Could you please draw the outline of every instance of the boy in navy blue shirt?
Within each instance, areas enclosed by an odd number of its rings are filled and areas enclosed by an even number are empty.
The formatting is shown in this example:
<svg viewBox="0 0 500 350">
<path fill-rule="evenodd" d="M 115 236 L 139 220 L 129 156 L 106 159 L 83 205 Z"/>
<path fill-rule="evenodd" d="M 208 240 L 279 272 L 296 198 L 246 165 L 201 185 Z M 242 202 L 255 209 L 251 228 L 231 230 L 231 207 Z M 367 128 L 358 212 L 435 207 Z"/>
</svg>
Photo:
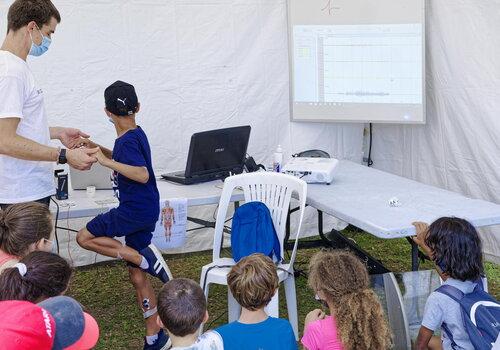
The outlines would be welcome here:
<svg viewBox="0 0 500 350">
<path fill-rule="evenodd" d="M 155 246 L 151 244 L 152 235 L 160 212 L 160 200 L 152 165 L 150 147 L 145 132 L 135 123 L 135 115 L 139 112 L 140 106 L 134 87 L 118 80 L 105 90 L 105 112 L 115 127 L 118 136 L 112 151 L 90 141 L 84 141 L 87 147 L 101 147 L 96 156 L 100 164 L 113 170 L 113 178 L 115 193 L 119 200 L 119 206 L 104 214 L 99 215 L 88 223 L 77 235 L 77 242 L 84 248 L 106 256 L 125 260 L 129 267 L 129 275 L 136 290 L 139 303 L 146 321 L 146 335 L 144 349 L 157 350 L 164 348 L 170 342 L 168 338 L 156 323 L 157 305 L 154 291 L 145 274 L 147 272 L 165 282 L 172 278 L 171 274 L 161 254 Z M 125 236 L 126 245 L 113 238 Z"/>
<path fill-rule="evenodd" d="M 292 326 L 288 320 L 268 316 L 264 309 L 277 291 L 279 283 L 275 265 L 270 258 L 262 254 L 253 254 L 242 259 L 232 268 L 227 277 L 228 286 L 235 299 L 243 307 L 239 320 L 220 327 L 215 330 L 222 336 L 224 349 L 253 350 L 293 350 L 298 349 Z"/>
</svg>

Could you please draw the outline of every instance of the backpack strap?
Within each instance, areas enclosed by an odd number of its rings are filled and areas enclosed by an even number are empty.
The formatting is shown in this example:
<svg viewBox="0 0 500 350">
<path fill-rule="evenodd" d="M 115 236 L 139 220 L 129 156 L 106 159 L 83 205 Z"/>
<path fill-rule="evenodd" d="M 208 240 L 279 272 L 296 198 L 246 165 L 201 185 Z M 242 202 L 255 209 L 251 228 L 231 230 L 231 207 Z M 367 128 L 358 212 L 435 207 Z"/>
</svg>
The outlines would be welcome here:
<svg viewBox="0 0 500 350">
<path fill-rule="evenodd" d="M 483 291 L 485 291 L 485 285 L 486 281 L 481 277 L 479 279 L 475 281 L 476 285 L 474 289 L 474 292 Z"/>
<path fill-rule="evenodd" d="M 442 323 L 441 327 L 444 332 L 450 340 L 451 342 L 451 347 L 453 350 L 457 348 L 457 344 L 455 343 L 451 332 L 446 323 Z"/>
<path fill-rule="evenodd" d="M 440 286 L 436 291 L 446 295 L 453 299 L 454 300 L 460 303 L 460 301 L 465 295 L 464 293 L 455 287 L 448 285 L 444 285 Z M 485 291 L 484 284 L 485 283 L 481 278 L 473 282 L 477 285 L 474 288 L 473 292 Z"/>
<path fill-rule="evenodd" d="M 442 294 L 446 295 L 451 298 L 455 301 L 460 304 L 461 299 L 464 297 L 464 293 L 460 290 L 457 288 L 450 285 L 444 285 L 440 286 L 436 291 Z"/>
<path fill-rule="evenodd" d="M 460 305 L 460 300 L 464 297 L 464 293 L 460 290 L 457 288 L 450 285 L 444 285 L 440 286 L 436 291 L 449 297 Z M 454 341 L 452 334 L 446 323 L 442 323 L 442 328 L 445 333 L 450 340 L 452 349 L 456 349 L 457 345 Z"/>
</svg>

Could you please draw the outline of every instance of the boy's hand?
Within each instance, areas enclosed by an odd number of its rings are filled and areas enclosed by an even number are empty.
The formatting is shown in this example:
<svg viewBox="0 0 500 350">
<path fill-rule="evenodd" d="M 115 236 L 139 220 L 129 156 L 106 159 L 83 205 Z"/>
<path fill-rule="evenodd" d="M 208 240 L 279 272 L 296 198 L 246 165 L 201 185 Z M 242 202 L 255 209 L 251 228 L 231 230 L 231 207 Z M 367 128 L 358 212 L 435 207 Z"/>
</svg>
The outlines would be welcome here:
<svg viewBox="0 0 500 350">
<path fill-rule="evenodd" d="M 327 316 L 326 315 L 321 309 L 316 309 L 308 313 L 305 319 L 305 326 L 312 322 L 323 319 Z"/>
<path fill-rule="evenodd" d="M 100 147 L 88 138 L 83 138 L 83 137 L 79 139 L 75 146 L 75 148 L 85 147 L 86 148 L 93 148 Z"/>
<path fill-rule="evenodd" d="M 97 159 L 97 160 L 102 166 L 106 166 L 106 168 L 111 160 L 105 156 L 101 149 L 98 146 L 97 150 L 98 150 L 95 155 Z"/>
<path fill-rule="evenodd" d="M 78 148 L 80 149 L 68 149 L 66 152 L 66 157 L 69 165 L 74 168 L 80 170 L 90 170 L 93 164 L 97 161 L 96 155 L 98 148 L 90 149 Z"/>
<path fill-rule="evenodd" d="M 425 254 L 432 258 L 432 252 L 430 248 L 426 245 L 425 240 L 428 234 L 428 230 L 429 226 L 427 223 L 421 222 L 413 222 L 412 224 L 415 226 L 416 230 L 416 236 L 412 237 L 413 241 L 423 250 Z"/>
</svg>

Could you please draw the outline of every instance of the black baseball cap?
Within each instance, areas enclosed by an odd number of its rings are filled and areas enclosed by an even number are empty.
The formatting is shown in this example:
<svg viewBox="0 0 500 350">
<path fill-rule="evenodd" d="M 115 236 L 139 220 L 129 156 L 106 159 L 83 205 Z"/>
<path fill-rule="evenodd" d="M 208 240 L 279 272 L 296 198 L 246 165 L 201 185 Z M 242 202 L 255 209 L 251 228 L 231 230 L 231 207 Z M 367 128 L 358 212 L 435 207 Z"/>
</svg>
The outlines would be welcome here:
<svg viewBox="0 0 500 350">
<path fill-rule="evenodd" d="M 134 86 L 125 82 L 121 81 L 117 81 L 105 89 L 105 93 L 104 91 L 105 105 L 107 110 L 115 115 L 120 116 L 125 116 L 132 115 L 137 112 L 138 102 L 138 98 L 136 94 Z"/>
</svg>

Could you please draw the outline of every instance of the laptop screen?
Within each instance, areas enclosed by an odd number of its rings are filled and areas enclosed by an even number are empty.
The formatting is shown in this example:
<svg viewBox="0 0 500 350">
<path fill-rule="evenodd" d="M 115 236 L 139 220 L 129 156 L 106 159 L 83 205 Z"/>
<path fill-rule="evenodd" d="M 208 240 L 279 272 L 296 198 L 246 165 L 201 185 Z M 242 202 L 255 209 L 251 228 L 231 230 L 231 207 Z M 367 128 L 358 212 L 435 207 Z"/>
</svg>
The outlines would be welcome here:
<svg viewBox="0 0 500 350">
<path fill-rule="evenodd" d="M 249 126 L 236 127 L 209 131 L 197 133 L 192 136 L 186 169 L 185 177 L 189 177 L 217 172 L 228 171 L 242 171 L 247 150 L 251 127 Z"/>
</svg>

